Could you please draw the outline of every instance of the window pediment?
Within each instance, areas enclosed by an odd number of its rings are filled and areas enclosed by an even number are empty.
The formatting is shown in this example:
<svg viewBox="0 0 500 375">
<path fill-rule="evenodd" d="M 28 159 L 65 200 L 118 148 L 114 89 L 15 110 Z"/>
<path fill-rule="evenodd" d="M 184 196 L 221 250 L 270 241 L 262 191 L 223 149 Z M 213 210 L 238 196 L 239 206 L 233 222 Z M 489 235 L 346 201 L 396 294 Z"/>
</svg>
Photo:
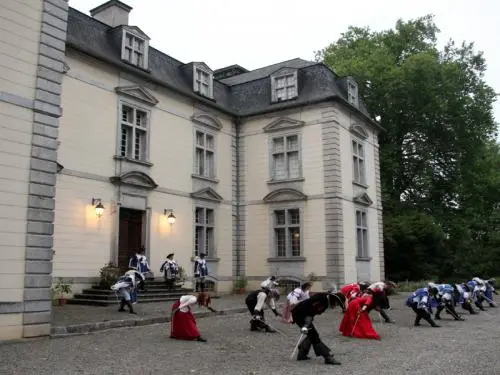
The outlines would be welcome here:
<svg viewBox="0 0 500 375">
<path fill-rule="evenodd" d="M 362 126 L 358 124 L 354 124 L 352 125 L 351 125 L 349 130 L 356 135 L 364 139 L 367 139 L 369 136 L 369 134 L 366 129 Z"/>
<path fill-rule="evenodd" d="M 205 63 L 203 62 L 196 62 L 194 63 L 193 63 L 196 69 L 200 69 L 208 73 L 213 73 L 212 69 Z"/>
<path fill-rule="evenodd" d="M 118 176 L 114 176 L 109 179 L 113 184 L 120 185 L 127 185 L 149 190 L 155 189 L 158 185 L 151 177 L 144 173 L 139 171 L 131 171 Z"/>
<path fill-rule="evenodd" d="M 139 27 L 135 26 L 123 25 L 123 29 L 127 32 L 133 34 L 136 36 L 149 41 L 150 39 L 150 37 L 142 31 Z"/>
<path fill-rule="evenodd" d="M 206 113 L 201 113 L 203 114 L 198 114 L 191 117 L 192 121 L 198 124 L 202 125 L 207 126 L 216 130 L 220 130 L 224 127 L 223 126 L 221 122 L 216 116 Z"/>
<path fill-rule="evenodd" d="M 209 187 L 207 187 L 192 193 L 191 192 L 191 197 L 195 199 L 207 200 L 210 201 L 215 202 L 219 202 L 223 201 L 223 198 L 213 189 Z"/>
<path fill-rule="evenodd" d="M 372 199 L 371 199 L 367 193 L 363 193 L 353 198 L 354 202 L 365 206 L 371 206 L 373 203 Z"/>
<path fill-rule="evenodd" d="M 284 130 L 295 129 L 301 127 L 305 125 L 305 121 L 296 120 L 291 118 L 285 117 L 280 117 L 264 127 L 263 130 L 266 132 L 275 132 Z"/>
<path fill-rule="evenodd" d="M 287 202 L 296 201 L 302 201 L 307 199 L 307 196 L 301 192 L 295 189 L 289 188 L 282 188 L 273 191 L 267 194 L 263 199 L 264 202 L 269 203 Z"/>
<path fill-rule="evenodd" d="M 297 72 L 297 68 L 283 67 L 273 72 L 270 76 L 273 78 L 285 75 L 292 74 L 296 74 Z"/>
<path fill-rule="evenodd" d="M 127 86 L 116 87 L 115 89 L 117 93 L 134 99 L 149 105 L 154 106 L 159 102 L 149 91 L 142 87 L 137 85 Z"/>
</svg>

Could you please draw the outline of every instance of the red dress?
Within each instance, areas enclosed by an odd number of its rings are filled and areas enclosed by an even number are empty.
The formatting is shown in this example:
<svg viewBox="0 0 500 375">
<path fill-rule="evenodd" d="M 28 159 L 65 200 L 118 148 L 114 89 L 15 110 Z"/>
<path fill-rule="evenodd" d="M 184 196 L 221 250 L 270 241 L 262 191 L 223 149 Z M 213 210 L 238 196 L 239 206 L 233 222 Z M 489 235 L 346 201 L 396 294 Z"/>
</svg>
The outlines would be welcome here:
<svg viewBox="0 0 500 375">
<path fill-rule="evenodd" d="M 198 339 L 201 335 L 197 327 L 195 318 L 191 311 L 189 307 L 187 312 L 183 312 L 179 310 L 175 312 L 172 318 L 171 325 L 171 337 L 182 340 L 193 340 Z M 172 305 L 172 311 L 174 311 L 178 308 L 180 304 L 180 299 Z"/>
<path fill-rule="evenodd" d="M 361 312 L 361 310 L 364 305 L 368 305 L 368 310 L 372 302 L 372 297 L 368 295 L 364 295 L 354 299 L 348 304 L 347 310 L 340 325 L 339 330 L 344 336 L 350 336 L 358 338 L 375 339 L 380 340 L 380 335 L 375 331 L 368 313 L 369 310 Z M 360 312 L 359 319 L 358 318 L 358 312 Z"/>
<path fill-rule="evenodd" d="M 358 283 L 354 283 L 346 285 L 340 289 L 342 293 L 346 298 L 347 302 L 348 301 L 353 297 L 361 293 L 361 290 Z"/>
</svg>

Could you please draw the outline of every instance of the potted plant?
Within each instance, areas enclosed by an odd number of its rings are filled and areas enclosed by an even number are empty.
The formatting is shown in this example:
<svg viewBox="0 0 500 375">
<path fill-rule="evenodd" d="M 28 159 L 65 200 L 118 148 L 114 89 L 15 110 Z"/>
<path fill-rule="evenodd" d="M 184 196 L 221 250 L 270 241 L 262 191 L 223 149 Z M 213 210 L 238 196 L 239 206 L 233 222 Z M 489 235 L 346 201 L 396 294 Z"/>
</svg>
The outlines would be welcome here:
<svg viewBox="0 0 500 375">
<path fill-rule="evenodd" d="M 66 304 L 67 300 L 66 295 L 72 293 L 72 289 L 70 284 L 63 282 L 61 277 L 55 287 L 53 287 L 53 294 L 56 298 L 54 299 L 58 300 L 58 305 L 61 306 Z"/>
<path fill-rule="evenodd" d="M 122 274 L 123 273 L 121 269 L 116 265 L 110 262 L 106 265 L 100 269 L 100 286 L 105 289 L 109 289 L 113 284 L 115 284 L 118 279 Z"/>
<path fill-rule="evenodd" d="M 246 291 L 247 279 L 244 277 L 242 276 L 238 276 L 234 283 L 234 291 L 238 294 L 244 294 Z"/>
</svg>

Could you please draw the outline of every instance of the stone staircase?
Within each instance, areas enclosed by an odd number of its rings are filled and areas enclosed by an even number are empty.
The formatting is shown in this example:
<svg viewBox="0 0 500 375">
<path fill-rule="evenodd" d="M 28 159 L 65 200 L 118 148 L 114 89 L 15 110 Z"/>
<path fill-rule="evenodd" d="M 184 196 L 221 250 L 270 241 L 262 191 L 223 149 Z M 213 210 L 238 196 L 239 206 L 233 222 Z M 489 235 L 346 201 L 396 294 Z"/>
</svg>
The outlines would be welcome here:
<svg viewBox="0 0 500 375">
<path fill-rule="evenodd" d="M 173 289 L 167 289 L 167 288 L 163 280 L 149 280 L 145 282 L 145 292 L 138 291 L 138 303 L 144 303 L 170 301 L 175 301 L 183 295 L 193 293 L 193 289 L 183 288 L 178 286 Z M 89 289 L 85 289 L 79 294 L 75 294 L 73 298 L 67 301 L 68 304 L 72 304 L 98 306 L 107 306 L 117 304 L 119 300 L 114 291 L 102 287 L 98 285 L 96 285 Z"/>
</svg>

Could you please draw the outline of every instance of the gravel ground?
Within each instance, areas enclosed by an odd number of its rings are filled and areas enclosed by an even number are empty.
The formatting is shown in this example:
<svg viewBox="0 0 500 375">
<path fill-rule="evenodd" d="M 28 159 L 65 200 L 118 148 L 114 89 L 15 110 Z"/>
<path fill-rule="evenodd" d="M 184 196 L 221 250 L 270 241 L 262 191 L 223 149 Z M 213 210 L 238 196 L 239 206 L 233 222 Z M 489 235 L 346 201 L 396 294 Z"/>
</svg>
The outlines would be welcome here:
<svg viewBox="0 0 500 375">
<path fill-rule="evenodd" d="M 492 309 L 475 316 L 465 315 L 466 321 L 456 322 L 447 317 L 440 322 L 441 328 L 434 329 L 425 324 L 421 327 L 412 327 L 413 313 L 404 306 L 402 298 L 393 298 L 391 316 L 398 321 L 395 325 L 380 323 L 375 316 L 375 327 L 383 337 L 381 341 L 353 339 L 340 336 L 337 329 L 342 315 L 337 311 L 329 311 L 316 319 L 316 324 L 325 343 L 331 347 L 343 366 L 325 366 L 321 358 L 301 362 L 290 361 L 289 357 L 298 337 L 298 327 L 284 324 L 272 317 L 267 320 L 283 333 L 268 334 L 249 331 L 249 315 L 245 314 L 207 318 L 198 320 L 199 327 L 208 342 L 204 343 L 180 341 L 169 339 L 169 326 L 164 324 L 113 330 L 87 335 L 60 339 L 32 341 L 0 345 L 0 374 L 108 374 L 136 373 L 141 374 L 205 374 L 210 375 L 267 374 L 328 374 L 332 373 L 358 375 L 372 374 L 389 375 L 445 375 L 500 375 L 500 309 Z M 134 343 L 141 345 L 132 350 Z"/>
<path fill-rule="evenodd" d="M 116 305 L 108 306 L 94 306 L 68 305 L 53 307 L 53 326 L 63 326 L 77 324 L 108 321 L 113 320 L 136 319 L 170 315 L 171 307 L 174 302 L 157 302 L 140 304 L 140 299 L 138 304 L 134 305 L 134 309 L 138 315 L 118 312 L 118 301 Z M 225 310 L 229 308 L 241 307 L 245 307 L 244 300 L 247 295 L 225 295 L 220 298 L 213 299 L 211 304 L 214 309 L 219 310 Z M 193 310 L 196 311 L 208 311 L 204 308 L 200 308 L 196 305 Z"/>
</svg>

